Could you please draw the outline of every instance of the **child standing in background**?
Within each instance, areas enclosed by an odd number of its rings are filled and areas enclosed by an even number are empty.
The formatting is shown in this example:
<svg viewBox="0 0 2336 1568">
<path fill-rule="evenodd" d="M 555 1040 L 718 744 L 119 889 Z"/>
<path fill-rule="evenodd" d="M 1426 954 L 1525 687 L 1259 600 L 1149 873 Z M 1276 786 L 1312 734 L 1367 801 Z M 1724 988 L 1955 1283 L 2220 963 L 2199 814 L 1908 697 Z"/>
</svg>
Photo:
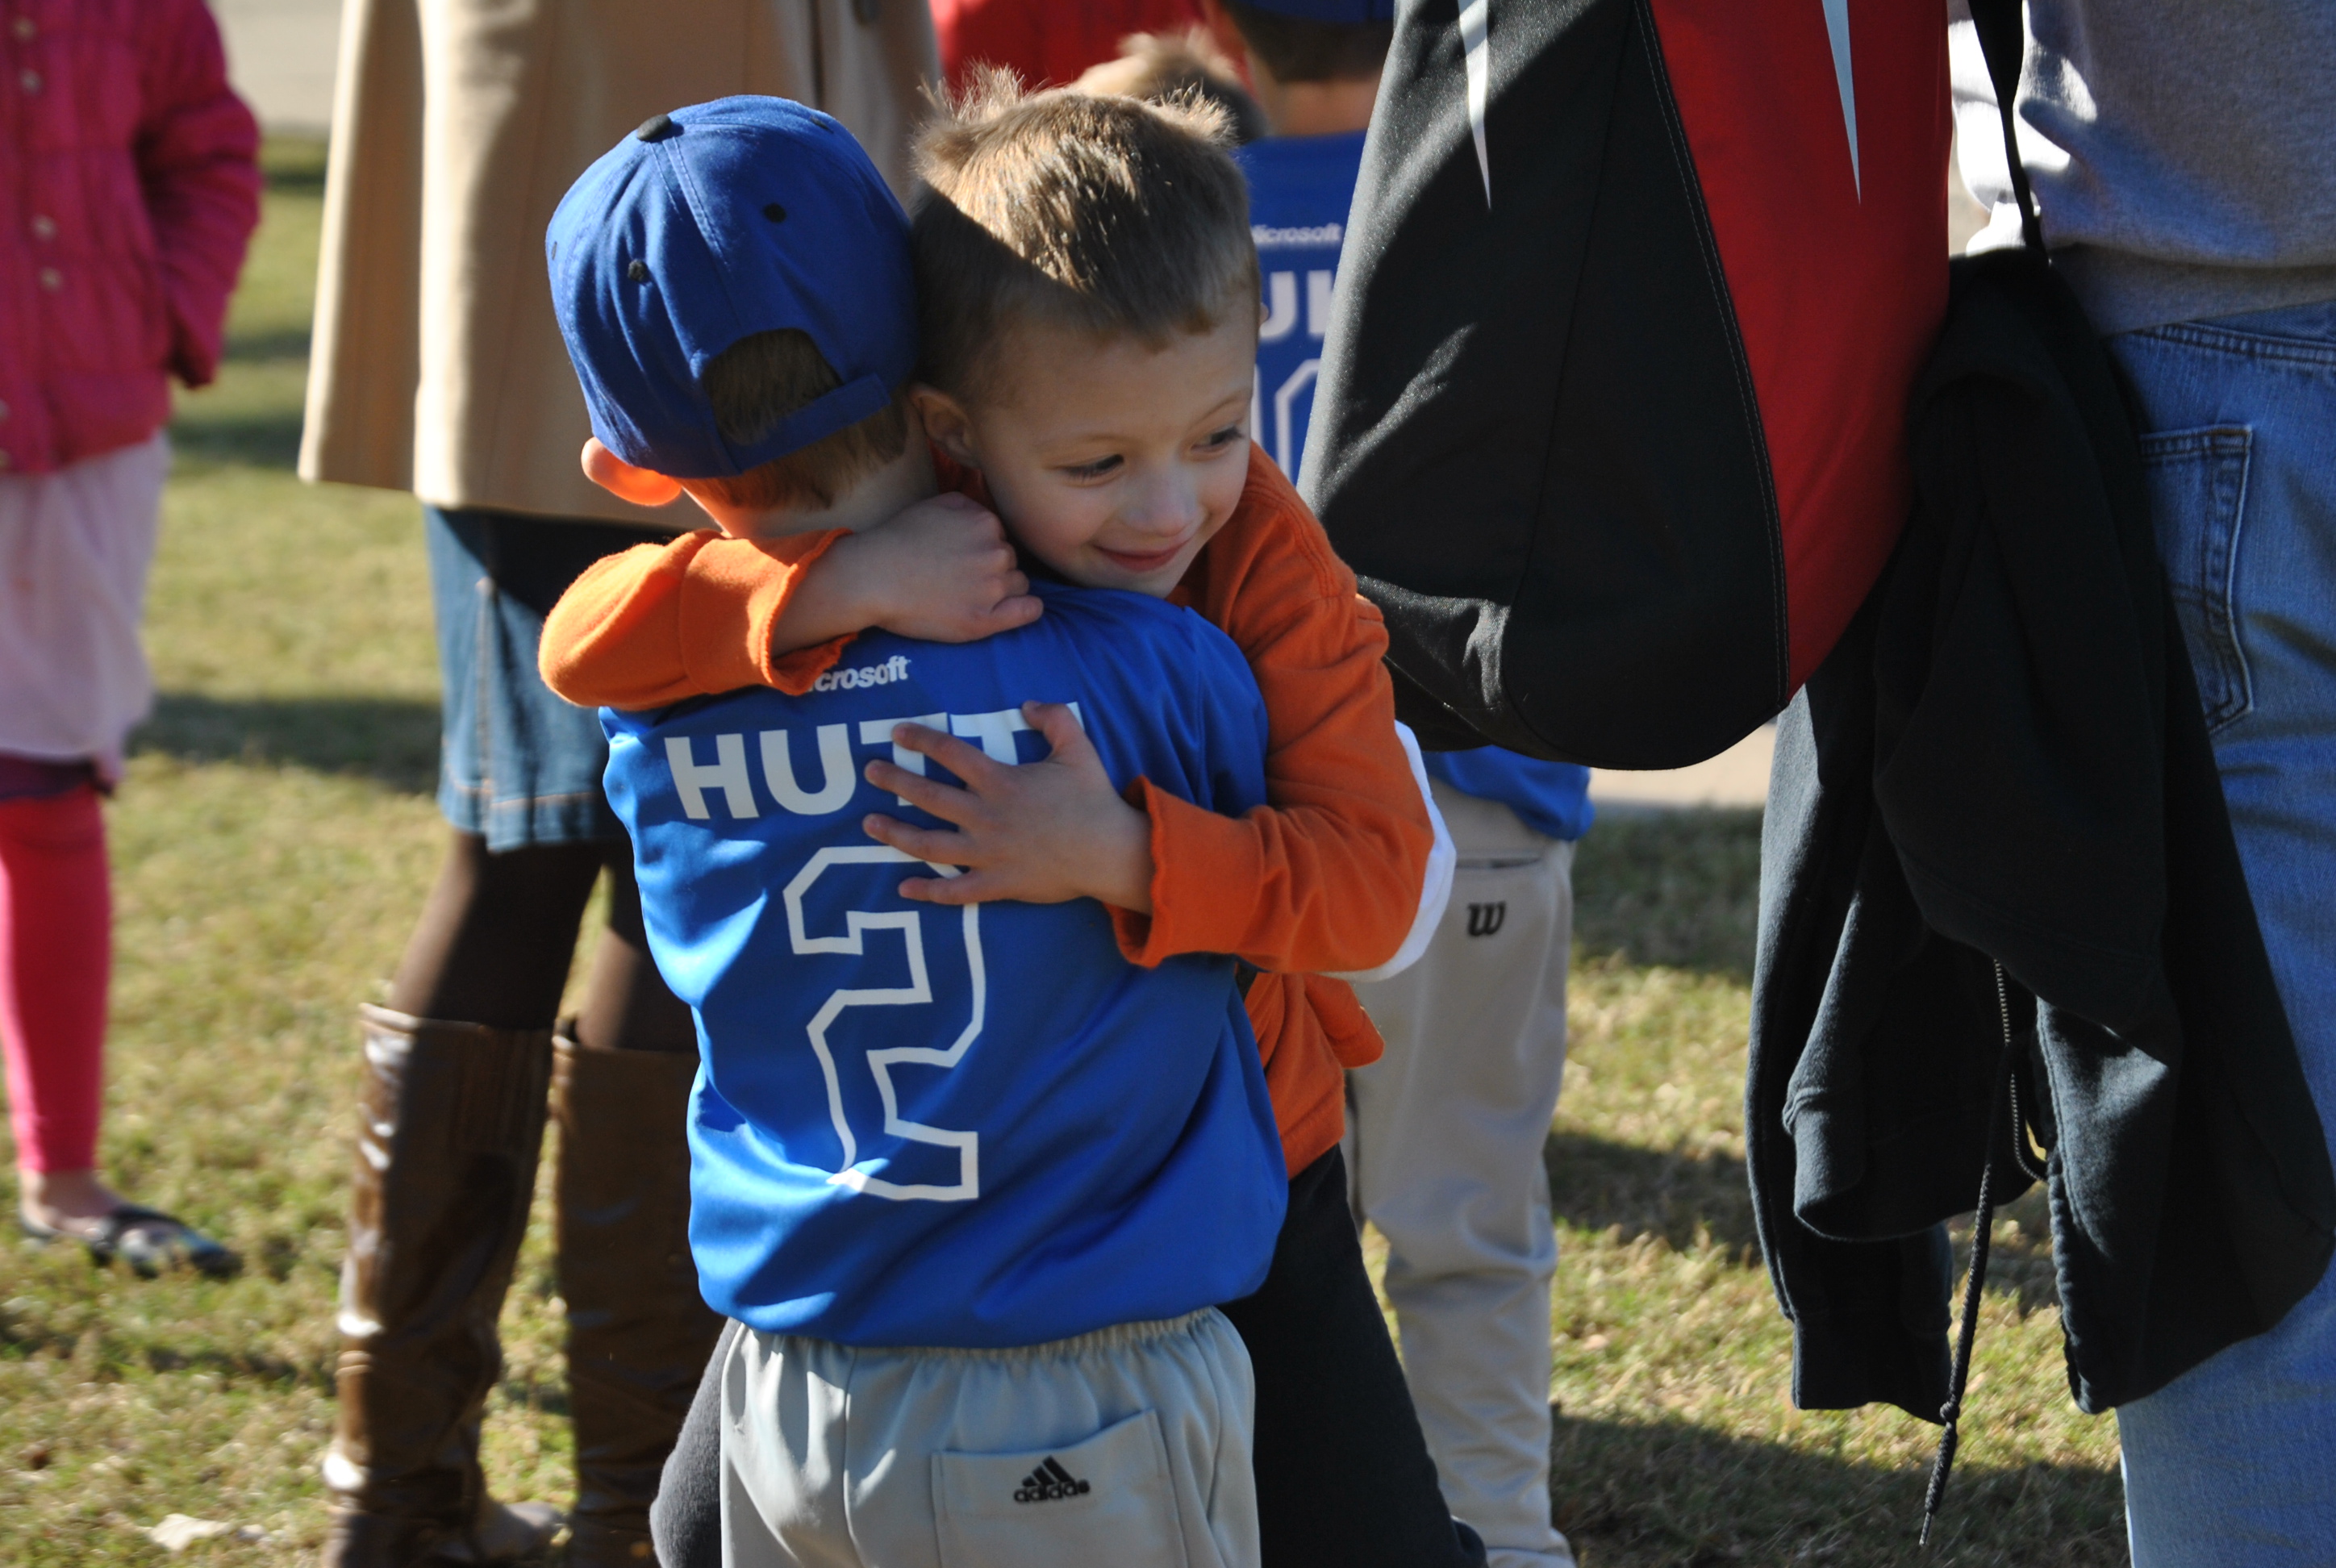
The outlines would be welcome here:
<svg viewBox="0 0 2336 1568">
<path fill-rule="evenodd" d="M 1355 1209 L 1388 1239 L 1385 1287 L 1397 1313 L 1407 1382 L 1453 1514 L 1482 1534 L 1492 1568 L 1572 1568 L 1570 1545 L 1551 1522 L 1551 1289 L 1557 1257 L 1542 1156 L 1563 1073 L 1573 842 L 1590 825 L 1587 769 L 1485 748 L 1426 755 L 1436 799 L 1459 852 L 1452 898 L 1421 961 L 1399 975 L 1357 989 L 1387 1045 L 1382 1059 L 1348 1073 L 1347 1166 Z M 1394 14 L 1393 0 L 1202 0 L 1212 30 L 1226 53 L 1242 60 L 1274 134 L 1235 151 L 1249 180 L 1264 303 L 1253 424 L 1260 444 L 1299 478 L 1339 256 Z"/>
<path fill-rule="evenodd" d="M 99 798 L 120 780 L 127 733 L 148 714 L 152 687 L 138 635 L 168 461 L 169 375 L 200 387 L 217 372 L 225 313 L 258 212 L 258 126 L 228 85 L 218 29 L 201 0 L 77 0 L 77 4 L 13 6 L 0 39 L 0 1026 L 20 1182 L 19 1222 L 34 1239 L 79 1242 L 102 1260 L 120 1256 L 142 1274 L 180 1262 L 210 1274 L 233 1271 L 234 1255 L 168 1215 L 125 1203 L 95 1169 L 112 934 L 109 871 Z"/>
</svg>

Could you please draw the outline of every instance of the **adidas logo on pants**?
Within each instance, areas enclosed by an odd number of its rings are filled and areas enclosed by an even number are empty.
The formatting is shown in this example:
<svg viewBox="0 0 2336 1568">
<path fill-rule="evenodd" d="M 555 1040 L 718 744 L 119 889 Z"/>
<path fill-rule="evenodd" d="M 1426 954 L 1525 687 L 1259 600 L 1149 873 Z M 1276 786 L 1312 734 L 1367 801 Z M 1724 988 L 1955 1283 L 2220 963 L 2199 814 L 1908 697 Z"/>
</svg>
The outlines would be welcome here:
<svg viewBox="0 0 2336 1568">
<path fill-rule="evenodd" d="M 1016 1503 L 1039 1503 L 1086 1494 L 1091 1490 L 1088 1481 L 1075 1478 L 1050 1455 L 1040 1466 L 1023 1480 L 1022 1485 L 1013 1495 Z"/>
</svg>

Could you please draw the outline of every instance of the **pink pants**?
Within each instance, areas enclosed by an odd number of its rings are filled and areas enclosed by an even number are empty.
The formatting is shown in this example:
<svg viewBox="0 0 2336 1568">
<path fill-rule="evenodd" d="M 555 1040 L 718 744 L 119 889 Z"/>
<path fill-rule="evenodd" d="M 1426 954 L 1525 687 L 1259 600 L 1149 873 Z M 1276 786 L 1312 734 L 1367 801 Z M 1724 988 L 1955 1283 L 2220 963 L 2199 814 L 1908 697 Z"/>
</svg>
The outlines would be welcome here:
<svg viewBox="0 0 2336 1568">
<path fill-rule="evenodd" d="M 7 1091 L 19 1167 L 33 1173 L 92 1169 L 102 1090 L 102 1058 L 111 956 L 111 896 L 102 819 L 96 790 L 83 784 L 62 794 L 0 800 L 0 1047 L 5 1047 Z"/>
</svg>

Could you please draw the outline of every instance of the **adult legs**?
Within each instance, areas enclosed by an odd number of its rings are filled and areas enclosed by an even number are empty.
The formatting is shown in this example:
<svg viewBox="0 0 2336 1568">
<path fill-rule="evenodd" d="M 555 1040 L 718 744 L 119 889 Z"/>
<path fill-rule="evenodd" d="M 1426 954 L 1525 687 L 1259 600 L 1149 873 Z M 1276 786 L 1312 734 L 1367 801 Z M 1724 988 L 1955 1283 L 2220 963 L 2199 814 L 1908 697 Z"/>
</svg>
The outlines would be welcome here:
<svg viewBox="0 0 2336 1568">
<path fill-rule="evenodd" d="M 550 1029 L 555 1022 L 586 904 L 608 857 L 603 845 L 588 842 L 525 846 L 492 854 L 480 834 L 456 831 L 392 983 L 387 1006 L 416 1018 L 453 1019 L 511 1030 Z"/>
<path fill-rule="evenodd" d="M 651 1556 L 648 1509 L 722 1321 L 703 1301 L 688 1242 L 687 1099 L 698 1067 L 695 1020 L 665 987 L 648 954 L 628 852 L 613 864 L 608 927 L 598 949 L 583 1012 L 571 1032 L 556 1041 L 554 1105 L 561 1133 L 557 1190 L 560 1280 L 568 1311 L 568 1356 L 579 1482 L 567 1561 L 576 1568 L 640 1563 Z"/>
<path fill-rule="evenodd" d="M 584 905 L 600 869 L 601 852 L 591 843 L 530 847 L 491 855 L 480 835 L 457 832 L 384 1008 L 365 1008 L 361 1020 L 366 1075 L 343 1282 L 336 1432 L 324 1468 L 336 1507 L 324 1561 L 328 1568 L 405 1568 L 466 1554 L 494 1562 L 537 1549 L 559 1522 L 551 1509 L 500 1507 L 488 1498 L 477 1456 L 482 1411 L 501 1368 L 496 1323 L 527 1223 L 544 1119 L 554 1020 Z"/>
<path fill-rule="evenodd" d="M 1552 1525 L 1550 1490 L 1551 1284 L 1557 1259 L 1542 1156 L 1563 1074 L 1572 846 L 1537 835 L 1504 806 L 1436 786 L 1460 857 L 1449 911 L 1427 951 L 1410 970 L 1358 991 L 1387 1043 L 1381 1061 L 1349 1074 L 1349 1165 L 1357 1207 L 1388 1240 L 1386 1290 L 1397 1312 L 1406 1381 L 1452 1512 L 1482 1534 L 1494 1568 L 1552 1568 L 1573 1562 L 1568 1543 Z"/>
<path fill-rule="evenodd" d="M 2324 1128 L 2336 1135 L 2336 303 L 2137 332 L 2108 340 L 2137 397 L 2159 542 L 2198 679 L 2242 860 L 2283 1003 Z M 2135 1568 L 2211 1563 L 2229 1568 L 2301 1567 L 2328 1561 L 2336 1527 L 2336 1270 L 2274 1328 L 2225 1349 L 2157 1393 L 2118 1409 Z"/>
<path fill-rule="evenodd" d="M 646 950 L 628 846 L 599 789 L 605 752 L 595 719 L 549 694 L 533 669 L 543 612 L 589 561 L 640 539 L 634 530 L 431 510 L 427 522 L 445 703 L 442 809 L 457 831 L 384 1008 L 364 1009 L 366 1082 L 343 1296 L 340 1420 L 325 1471 L 336 1497 L 330 1568 L 402 1568 L 443 1558 L 492 1561 L 533 1551 L 558 1520 L 549 1509 L 503 1509 L 487 1499 L 476 1456 L 480 1415 L 501 1368 L 495 1322 L 525 1228 L 550 1097 L 562 1126 L 559 1223 L 580 1485 L 569 1563 L 640 1562 L 653 1480 L 715 1329 L 687 1267 L 684 1100 L 696 1064 L 688 1012 L 666 990 Z M 614 872 L 610 930 L 599 944 L 581 1018 L 563 1035 L 556 1018 L 584 907 L 602 870 Z"/>
</svg>

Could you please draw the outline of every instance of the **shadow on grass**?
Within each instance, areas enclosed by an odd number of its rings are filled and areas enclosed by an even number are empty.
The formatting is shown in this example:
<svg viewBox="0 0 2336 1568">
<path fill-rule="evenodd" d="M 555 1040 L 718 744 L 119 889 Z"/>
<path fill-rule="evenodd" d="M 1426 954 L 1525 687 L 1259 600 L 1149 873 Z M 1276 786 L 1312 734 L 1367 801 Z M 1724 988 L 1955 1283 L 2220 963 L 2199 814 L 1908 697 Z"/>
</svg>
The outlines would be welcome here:
<svg viewBox="0 0 2336 1568">
<path fill-rule="evenodd" d="M 0 1354 L 17 1359 L 43 1357 L 71 1360 L 89 1373 L 91 1381 L 118 1381 L 137 1372 L 209 1374 L 230 1381 L 282 1387 L 300 1385 L 328 1390 L 333 1387 L 332 1366 L 323 1363 L 304 1364 L 266 1352 L 203 1346 L 185 1350 L 118 1331 L 101 1322 L 76 1328 L 63 1327 L 35 1318 L 26 1320 L 13 1313 L 0 1313 Z"/>
<path fill-rule="evenodd" d="M 266 186 L 270 191 L 322 195 L 326 181 L 327 146 L 324 139 L 277 134 L 264 139 L 259 160 Z"/>
<path fill-rule="evenodd" d="M 1646 1149 L 1567 1132 L 1552 1132 L 1544 1143 L 1543 1155 L 1555 1217 L 1593 1233 L 1618 1228 L 1624 1242 L 1651 1234 L 1680 1251 L 1695 1246 L 1700 1232 L 1735 1256 L 1757 1255 L 1757 1242 L 1744 1163 L 1731 1155 Z"/>
<path fill-rule="evenodd" d="M 223 699 L 190 693 L 163 693 L 158 698 L 153 716 L 131 738 L 132 754 L 162 754 L 194 762 L 227 761 L 281 765 L 365 777 L 402 794 L 434 794 L 438 779 L 440 712 L 434 702 L 380 697 L 316 697 Z"/>
<path fill-rule="evenodd" d="M 1760 813 L 1756 810 L 1692 810 L 1603 816 L 1580 842 L 1574 865 L 1575 935 L 1589 958 L 1620 955 L 1630 963 L 1662 965 L 1724 974 L 1748 981 L 1752 967 L 1758 898 Z"/>
<path fill-rule="evenodd" d="M 1648 1149 L 1568 1132 L 1552 1132 L 1544 1142 L 1543 1159 L 1556 1219 L 1593 1234 L 1615 1230 L 1623 1242 L 1650 1235 L 1683 1252 L 1707 1238 L 1747 1267 L 1759 1264 L 1758 1243 L 1744 1162 L 1731 1154 Z M 2017 1296 L 2022 1313 L 2059 1303 L 2046 1195 L 2039 1186 L 1999 1211 L 1986 1286 L 1990 1294 Z M 1958 1279 L 1970 1262 L 1970 1227 L 1968 1216 L 1951 1225 Z"/>
<path fill-rule="evenodd" d="M 297 408 L 215 414 L 208 410 L 181 411 L 170 427 L 173 453 L 183 463 L 232 463 L 291 472 L 297 464 L 303 425 L 303 412 Z"/>
<path fill-rule="evenodd" d="M 1892 1468 L 1849 1463 L 1781 1445 L 1727 1437 L 1701 1427 L 1570 1418 L 1559 1413 L 1552 1447 L 1555 1517 L 1590 1568 L 1734 1568 L 1737 1564 L 1825 1563 L 1844 1568 L 1887 1564 L 2007 1565 L 2010 1568 L 2101 1568 L 2126 1563 L 2120 1483 L 2113 1471 L 2037 1464 L 2007 1470 L 1957 1469 L 1930 1550 L 1915 1544 L 1927 1473 L 1922 1466 Z"/>
<path fill-rule="evenodd" d="M 229 335 L 223 346 L 222 359 L 229 362 L 253 363 L 307 360 L 313 342 L 310 327 L 306 325 Z"/>
</svg>

